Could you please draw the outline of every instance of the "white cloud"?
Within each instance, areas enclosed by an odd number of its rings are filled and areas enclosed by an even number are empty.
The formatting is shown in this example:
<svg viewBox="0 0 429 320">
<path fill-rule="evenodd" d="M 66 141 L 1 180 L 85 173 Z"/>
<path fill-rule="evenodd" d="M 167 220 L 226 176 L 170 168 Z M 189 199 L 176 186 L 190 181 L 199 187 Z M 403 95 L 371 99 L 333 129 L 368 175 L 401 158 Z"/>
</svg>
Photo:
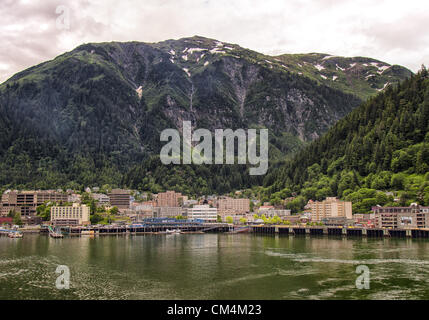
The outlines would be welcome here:
<svg viewBox="0 0 429 320">
<path fill-rule="evenodd" d="M 23 69 L 52 58 L 85 42 L 120 41 L 140 41 L 153 42 L 195 35 L 199 35 L 237 44 L 258 51 L 270 54 L 312 52 L 322 52 L 336 55 L 353 56 L 368 56 L 393 64 L 402 64 L 416 72 L 422 63 L 429 64 L 429 3 L 425 0 L 383 0 L 379 1 L 367 0 L 293 0 L 285 1 L 267 0 L 263 1 L 253 0 L 143 0 L 80 0 L 64 2 L 59 0 L 39 0 L 27 1 L 1 0 L 0 17 L 2 22 L 0 29 L 0 82 Z M 60 4 L 70 8 L 70 30 L 58 30 L 56 26 L 57 15 L 55 11 Z"/>
</svg>

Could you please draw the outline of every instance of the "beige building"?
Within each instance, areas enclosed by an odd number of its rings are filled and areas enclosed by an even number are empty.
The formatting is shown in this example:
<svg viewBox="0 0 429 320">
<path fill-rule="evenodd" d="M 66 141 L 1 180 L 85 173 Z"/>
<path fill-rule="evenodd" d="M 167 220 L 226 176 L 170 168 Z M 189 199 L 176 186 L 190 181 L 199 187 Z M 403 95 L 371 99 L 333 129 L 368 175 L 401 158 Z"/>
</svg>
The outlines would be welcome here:
<svg viewBox="0 0 429 320">
<path fill-rule="evenodd" d="M 268 218 L 272 218 L 276 216 L 283 218 L 291 216 L 291 210 L 287 209 L 280 209 L 270 208 L 268 209 L 260 208 L 258 212 L 260 216 L 264 215 Z"/>
<path fill-rule="evenodd" d="M 68 194 L 51 190 L 43 191 L 9 191 L 11 190 L 5 192 L 2 196 L 1 211 L 0 215 L 5 216 L 11 211 L 20 212 L 23 218 L 36 216 L 36 210 L 37 206 L 44 204 L 46 202 L 60 203 L 64 203 L 68 201 Z"/>
<path fill-rule="evenodd" d="M 158 193 L 157 198 L 157 206 L 160 207 L 180 207 L 183 203 L 183 196 L 181 193 L 177 193 L 174 191 L 169 191 L 162 193 Z"/>
<path fill-rule="evenodd" d="M 236 199 L 227 197 L 227 198 L 218 199 L 217 202 L 218 214 L 222 216 L 225 216 L 242 215 L 250 212 L 250 200 L 246 198 L 244 198 Z"/>
<path fill-rule="evenodd" d="M 328 197 L 323 201 L 315 201 L 311 203 L 311 217 L 312 221 L 321 221 L 322 219 L 331 218 L 343 217 L 347 219 L 352 219 L 352 202 L 342 201 L 334 197 Z"/>
<path fill-rule="evenodd" d="M 75 204 L 72 206 L 67 206 L 61 207 L 59 206 L 51 207 L 51 221 L 53 225 L 60 226 L 73 226 L 86 225 L 90 224 L 90 208 L 85 205 L 81 205 Z"/>
<path fill-rule="evenodd" d="M 372 210 L 375 215 L 375 225 L 380 228 L 402 229 L 411 228 L 425 228 L 429 227 L 429 207 L 424 207 L 414 203 L 407 207 L 385 207 L 377 206 L 372 208 Z"/>
<path fill-rule="evenodd" d="M 161 218 L 174 217 L 179 216 L 183 214 L 183 209 L 180 207 L 154 207 L 153 210 L 153 217 L 156 218 Z"/>
</svg>

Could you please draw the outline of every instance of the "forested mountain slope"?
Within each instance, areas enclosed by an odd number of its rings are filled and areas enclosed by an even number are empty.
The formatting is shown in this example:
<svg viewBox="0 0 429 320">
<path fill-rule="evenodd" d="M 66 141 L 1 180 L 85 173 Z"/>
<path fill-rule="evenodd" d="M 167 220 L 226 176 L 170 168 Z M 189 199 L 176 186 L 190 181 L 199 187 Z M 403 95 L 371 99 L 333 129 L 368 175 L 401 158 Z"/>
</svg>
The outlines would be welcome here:
<svg viewBox="0 0 429 320">
<path fill-rule="evenodd" d="M 196 172 L 191 168 L 174 168 L 174 172 L 154 167 L 153 157 L 159 154 L 161 144 L 159 140 L 160 132 L 167 128 L 181 128 L 182 120 L 192 121 L 193 128 L 205 128 L 212 130 L 219 128 L 268 128 L 270 132 L 270 159 L 280 159 L 297 151 L 305 144 L 321 136 L 326 130 L 360 104 L 364 96 L 360 90 L 353 94 L 353 89 L 344 90 L 347 85 L 336 87 L 330 83 L 317 81 L 312 76 L 299 73 L 285 65 L 280 58 L 267 56 L 236 45 L 196 36 L 196 37 L 152 43 L 127 42 L 85 44 L 56 58 L 18 73 L 0 86 L 0 170 L 0 185 L 14 187 L 50 187 L 113 184 L 133 187 L 164 188 L 176 186 L 161 180 L 170 175 L 173 180 L 181 175 L 190 176 L 190 169 L 197 176 L 209 181 L 204 190 L 218 192 L 251 186 L 262 181 L 244 178 L 238 169 L 206 168 L 209 172 Z M 190 182 L 178 181 L 177 187 L 189 186 Z M 402 68 L 403 74 L 395 75 L 397 81 L 408 73 Z M 141 184 L 146 175 L 151 182 Z M 224 184 L 227 188 L 216 189 L 218 184 Z"/>
<path fill-rule="evenodd" d="M 309 199 L 322 199 L 327 196 L 336 196 L 357 202 L 354 207 L 356 211 L 367 212 L 372 205 L 389 203 L 394 206 L 393 197 L 387 197 L 385 191 L 397 191 L 397 195 L 403 205 L 413 202 L 429 205 L 429 81 L 427 69 L 423 68 L 421 72 L 397 86 L 389 86 L 386 90 L 354 110 L 330 129 L 326 134 L 306 147 L 280 169 L 274 170 L 264 181 L 266 194 L 275 202 L 284 194 L 296 192 L 302 196 L 293 205 L 297 208 Z"/>
</svg>

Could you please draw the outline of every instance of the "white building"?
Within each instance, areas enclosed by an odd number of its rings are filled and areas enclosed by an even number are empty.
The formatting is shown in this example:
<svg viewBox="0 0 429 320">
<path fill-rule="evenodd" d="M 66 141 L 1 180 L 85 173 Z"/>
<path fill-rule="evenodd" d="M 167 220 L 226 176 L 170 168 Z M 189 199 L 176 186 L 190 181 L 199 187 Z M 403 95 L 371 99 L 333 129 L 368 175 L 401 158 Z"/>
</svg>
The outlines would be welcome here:
<svg viewBox="0 0 429 320">
<path fill-rule="evenodd" d="M 66 201 L 73 203 L 80 203 L 81 201 L 81 196 L 82 195 L 73 193 L 68 195 L 68 200 Z"/>
<path fill-rule="evenodd" d="M 98 193 L 94 193 L 90 195 L 94 200 L 98 201 L 98 206 L 109 206 L 110 204 L 110 197 L 104 194 Z"/>
<path fill-rule="evenodd" d="M 55 206 L 51 207 L 51 221 L 54 225 L 63 226 L 70 226 L 85 225 L 90 224 L 90 209 L 88 206 L 84 205 L 73 204 L 73 206 Z"/>
<path fill-rule="evenodd" d="M 194 205 L 194 207 L 188 209 L 188 219 L 199 219 L 203 220 L 207 222 L 216 222 L 217 220 L 218 211 L 217 208 L 213 208 L 208 205 Z"/>
<path fill-rule="evenodd" d="M 278 209 L 271 208 L 264 210 L 265 209 L 260 209 L 259 212 L 260 215 L 264 215 L 268 218 L 272 218 L 276 216 L 282 218 L 286 217 L 291 216 L 291 210 L 287 209 Z"/>
<path fill-rule="evenodd" d="M 180 207 L 153 207 L 153 217 L 156 218 L 163 218 L 174 217 L 179 216 L 183 214 L 183 209 Z"/>
</svg>

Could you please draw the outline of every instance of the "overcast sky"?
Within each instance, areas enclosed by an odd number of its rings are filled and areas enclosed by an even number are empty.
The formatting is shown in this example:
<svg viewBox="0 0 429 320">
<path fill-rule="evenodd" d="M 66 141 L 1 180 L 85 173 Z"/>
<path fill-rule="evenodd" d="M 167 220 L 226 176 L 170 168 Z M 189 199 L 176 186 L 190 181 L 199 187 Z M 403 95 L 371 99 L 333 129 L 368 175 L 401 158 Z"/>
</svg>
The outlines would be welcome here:
<svg viewBox="0 0 429 320">
<path fill-rule="evenodd" d="M 75 0 L 0 0 L 0 83 L 19 71 L 52 58 L 83 43 L 109 41 L 129 41 L 133 40 L 149 42 L 199 35 L 238 44 L 244 47 L 268 54 L 320 52 L 346 56 L 367 56 L 393 64 L 403 65 L 416 72 L 422 63 L 429 64 L 429 0 L 284 0 L 280 1 L 268 0 Z"/>
</svg>

